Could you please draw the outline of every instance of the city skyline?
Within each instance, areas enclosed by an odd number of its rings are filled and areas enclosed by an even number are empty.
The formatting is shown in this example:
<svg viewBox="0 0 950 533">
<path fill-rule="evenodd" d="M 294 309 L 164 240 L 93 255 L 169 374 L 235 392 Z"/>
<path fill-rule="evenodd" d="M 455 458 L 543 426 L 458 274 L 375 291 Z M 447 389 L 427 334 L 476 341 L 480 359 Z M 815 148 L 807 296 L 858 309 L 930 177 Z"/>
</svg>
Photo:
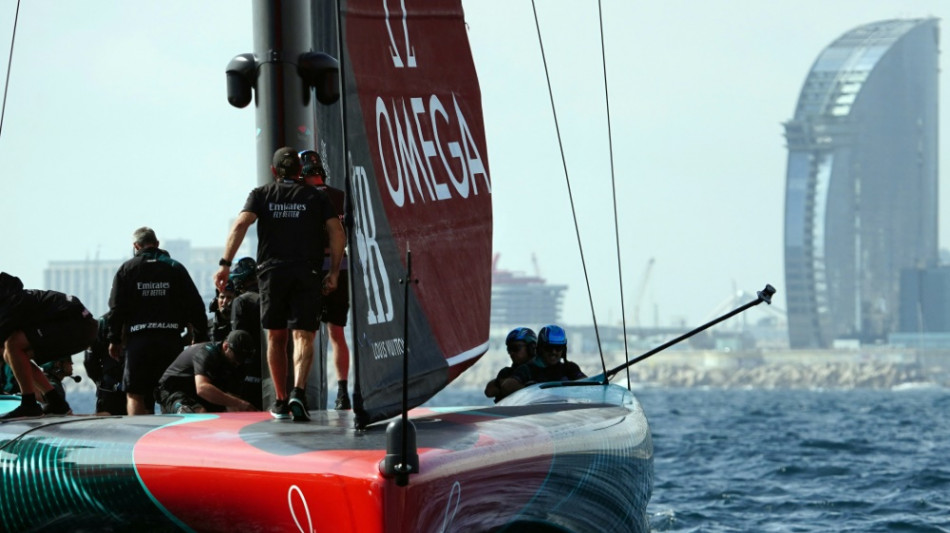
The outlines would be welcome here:
<svg viewBox="0 0 950 533">
<path fill-rule="evenodd" d="M 0 144 L 0 172 L 7 177 L 0 207 L 8 219 L 0 243 L 4 258 L 1 268 L 21 277 L 27 286 L 42 288 L 42 271 L 50 260 L 126 256 L 132 229 L 149 224 L 163 238 L 187 238 L 196 246 L 223 247 L 229 224 L 255 182 L 254 112 L 230 108 L 225 98 L 224 68 L 233 56 L 252 50 L 250 2 L 99 2 L 94 11 L 81 4 L 38 0 L 21 5 Z M 697 324 L 738 291 L 753 292 L 770 283 L 777 287 L 775 307 L 785 308 L 783 253 L 783 191 L 786 160 L 782 123 L 792 118 L 797 94 L 814 60 L 827 44 L 855 27 L 877 20 L 950 16 L 947 2 L 922 0 L 761 2 L 672 0 L 661 2 L 605 2 L 603 8 L 626 317 L 629 323 L 637 299 L 651 322 Z M 533 272 L 532 256 L 550 283 L 569 286 L 564 303 L 565 323 L 592 323 L 584 270 L 581 266 L 530 2 L 464 1 L 463 5 L 482 93 L 493 188 L 495 249 L 505 270 Z M 551 2 L 537 6 L 555 99 L 598 322 L 620 323 L 617 247 L 614 234 L 597 3 Z M 0 0 L 0 50 L 8 53 L 17 2 Z M 940 247 L 948 247 L 950 216 L 941 217 Z M 651 258 L 656 260 L 642 295 L 639 284 Z M 949 106 L 942 106 L 940 123 L 946 124 Z"/>
</svg>

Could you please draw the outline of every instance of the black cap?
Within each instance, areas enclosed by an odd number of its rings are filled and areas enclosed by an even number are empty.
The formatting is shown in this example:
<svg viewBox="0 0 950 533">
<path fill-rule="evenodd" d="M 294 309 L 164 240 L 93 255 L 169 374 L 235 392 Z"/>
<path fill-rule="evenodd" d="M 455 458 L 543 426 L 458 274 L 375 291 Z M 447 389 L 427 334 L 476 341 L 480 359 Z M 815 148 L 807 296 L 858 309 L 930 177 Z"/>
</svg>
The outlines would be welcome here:
<svg viewBox="0 0 950 533">
<path fill-rule="evenodd" d="M 276 150 L 273 157 L 272 164 L 277 177 L 295 179 L 299 177 L 301 165 L 296 151 L 289 147 L 285 146 Z"/>
<path fill-rule="evenodd" d="M 239 359 L 245 359 L 253 356 L 256 352 L 253 339 L 249 333 L 243 330 L 233 330 L 227 337 L 226 341 L 231 349 Z"/>
</svg>

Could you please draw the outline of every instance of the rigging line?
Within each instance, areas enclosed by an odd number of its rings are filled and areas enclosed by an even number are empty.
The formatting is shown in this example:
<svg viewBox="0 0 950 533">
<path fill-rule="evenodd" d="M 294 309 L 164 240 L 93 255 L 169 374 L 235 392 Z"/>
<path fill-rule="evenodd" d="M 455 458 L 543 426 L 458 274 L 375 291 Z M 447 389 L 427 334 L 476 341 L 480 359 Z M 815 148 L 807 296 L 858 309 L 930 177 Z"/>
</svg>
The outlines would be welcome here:
<svg viewBox="0 0 950 533">
<path fill-rule="evenodd" d="M 602 7 L 602 1 L 598 0 L 598 12 L 599 16 L 602 62 L 602 70 L 604 77 L 604 87 L 607 127 L 611 179 L 616 250 L 621 315 L 622 319 L 622 332 L 624 343 L 624 351 L 625 361 L 629 363 L 629 356 L 625 310 L 620 242 L 617 201 L 614 156 L 612 138 L 611 116 L 610 110 L 604 34 Z M 629 365 L 626 369 L 628 391 L 631 387 Z"/>
<path fill-rule="evenodd" d="M 557 115 L 549 72 L 546 60 L 536 7 L 535 0 L 532 0 L 532 5 L 540 49 L 542 58 L 557 137 L 571 208 L 577 242 L 590 304 L 597 345 L 603 368 L 606 382 L 606 368 L 593 300 L 587 268 L 580 234 L 577 215 L 573 197 Z"/>
<path fill-rule="evenodd" d="M 20 6 L 20 0 L 18 0 L 15 15 L 8 62 L 2 107 L 0 107 L 0 135 L 2 135 L 3 122 L 5 115 L 5 110 L 11 72 L 12 66 L 12 62 L 15 40 L 16 31 L 18 19 L 18 15 Z"/>
</svg>

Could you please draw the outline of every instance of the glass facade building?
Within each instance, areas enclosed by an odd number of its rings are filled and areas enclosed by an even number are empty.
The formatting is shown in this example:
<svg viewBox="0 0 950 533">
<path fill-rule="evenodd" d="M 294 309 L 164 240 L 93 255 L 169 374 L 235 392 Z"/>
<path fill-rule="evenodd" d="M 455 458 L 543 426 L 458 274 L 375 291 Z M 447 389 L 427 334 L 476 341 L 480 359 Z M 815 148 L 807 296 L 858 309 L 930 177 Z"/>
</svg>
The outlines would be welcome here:
<svg viewBox="0 0 950 533">
<path fill-rule="evenodd" d="M 842 35 L 820 53 L 804 81 L 793 119 L 784 124 L 788 152 L 785 204 L 785 271 L 789 339 L 791 348 L 829 348 L 835 339 L 858 339 L 863 342 L 884 341 L 898 327 L 900 270 L 936 266 L 938 258 L 938 157 L 938 20 L 932 19 L 888 20 L 863 25 Z"/>
</svg>

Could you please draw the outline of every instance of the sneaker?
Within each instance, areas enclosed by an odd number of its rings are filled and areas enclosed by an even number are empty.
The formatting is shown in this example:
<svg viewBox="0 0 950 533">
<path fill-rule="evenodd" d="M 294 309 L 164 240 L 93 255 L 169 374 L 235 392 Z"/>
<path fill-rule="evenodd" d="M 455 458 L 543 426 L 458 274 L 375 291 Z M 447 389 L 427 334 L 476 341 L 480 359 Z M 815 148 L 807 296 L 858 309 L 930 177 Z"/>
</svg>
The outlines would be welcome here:
<svg viewBox="0 0 950 533">
<path fill-rule="evenodd" d="M 180 401 L 176 401 L 173 406 L 173 414 L 190 414 L 195 412 L 194 409 Z"/>
<path fill-rule="evenodd" d="M 350 399 L 348 393 L 344 390 L 339 390 L 338 393 L 335 404 L 335 410 L 351 410 L 351 404 Z"/>
<path fill-rule="evenodd" d="M 270 410 L 270 413 L 273 418 L 280 420 L 285 420 L 291 418 L 291 413 L 290 409 L 286 400 L 276 400 Z"/>
<path fill-rule="evenodd" d="M 68 415 L 72 414 L 72 410 L 68 403 L 64 400 L 59 401 L 55 401 L 48 403 L 41 409 L 44 414 L 61 415 Z"/>
<path fill-rule="evenodd" d="M 310 421 L 310 416 L 306 406 L 305 393 L 300 389 L 295 388 L 291 393 L 289 401 L 287 403 L 293 419 L 295 421 Z"/>
<path fill-rule="evenodd" d="M 1 416 L 0 418 L 5 420 L 9 419 L 29 417 L 39 417 L 43 416 L 43 408 L 38 403 L 34 403 L 27 405 L 21 403 L 17 408 Z"/>
</svg>

